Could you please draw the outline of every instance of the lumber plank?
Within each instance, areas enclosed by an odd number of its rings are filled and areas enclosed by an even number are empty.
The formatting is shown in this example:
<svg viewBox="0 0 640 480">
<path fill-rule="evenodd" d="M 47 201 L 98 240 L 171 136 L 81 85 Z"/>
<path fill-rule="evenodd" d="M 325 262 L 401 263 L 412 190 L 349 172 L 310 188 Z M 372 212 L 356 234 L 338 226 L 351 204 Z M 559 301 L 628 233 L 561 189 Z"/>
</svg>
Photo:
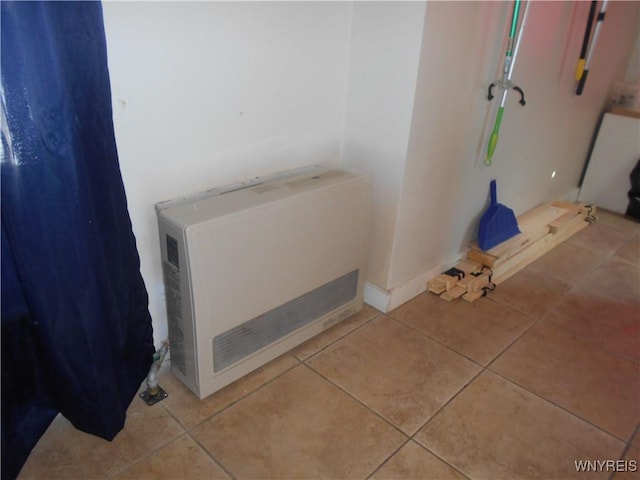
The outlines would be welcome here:
<svg viewBox="0 0 640 480">
<path fill-rule="evenodd" d="M 595 218 L 596 207 L 588 204 L 557 201 L 552 204 L 539 206 L 517 218 L 522 233 L 487 251 L 483 251 L 475 244 L 471 244 L 466 260 L 458 263 L 455 268 L 465 273 L 463 277 L 441 274 L 427 283 L 429 291 L 439 295 L 443 300 L 452 301 L 459 298 L 472 302 L 483 296 L 485 288 L 491 283 L 498 285 L 561 243 L 588 226 Z M 489 267 L 491 270 L 482 271 L 483 266 Z"/>
<path fill-rule="evenodd" d="M 545 225 L 537 231 L 529 232 L 523 232 L 517 235 L 488 251 L 483 251 L 476 244 L 472 244 L 468 254 L 469 258 L 493 268 L 505 262 L 549 233 L 549 227 Z"/>
<path fill-rule="evenodd" d="M 484 295 L 484 291 L 482 290 L 478 290 L 480 291 L 472 292 L 468 292 L 462 296 L 463 300 L 465 300 L 469 302 L 473 302 L 480 298 Z"/>
<path fill-rule="evenodd" d="M 476 243 L 472 244 L 468 254 L 468 257 L 490 267 L 495 267 L 508 260 L 546 235 L 550 232 L 549 224 L 555 221 L 559 218 L 569 213 L 567 209 L 552 205 L 540 205 L 532 210 L 523 214 L 517 218 L 518 223 L 521 233 L 487 251 L 483 251 Z"/>
<path fill-rule="evenodd" d="M 543 204 L 523 214 L 518 217 L 518 223 L 521 231 L 535 231 L 549 224 L 558 218 L 567 213 L 568 208 L 550 204 Z"/>
<path fill-rule="evenodd" d="M 456 286 L 455 287 L 443 293 L 440 297 L 441 298 L 448 301 L 452 301 L 461 297 L 466 293 L 466 289 L 464 287 Z"/>
<path fill-rule="evenodd" d="M 588 215 L 593 215 L 596 207 L 582 203 L 576 203 L 576 204 L 558 201 L 553 203 L 559 205 L 563 208 L 567 209 L 568 213 L 559 218 L 550 224 L 550 229 L 551 233 L 556 234 L 560 233 L 563 229 L 571 229 L 577 224 L 586 219 Z"/>
<path fill-rule="evenodd" d="M 536 242 L 531 247 L 526 250 L 526 254 L 515 256 L 508 261 L 500 265 L 494 269 L 493 281 L 496 285 L 500 284 L 547 252 L 552 239 L 552 234 L 548 234 Z"/>
<path fill-rule="evenodd" d="M 439 295 L 455 287 L 460 279 L 458 277 L 449 275 L 442 273 L 437 276 L 433 279 L 428 281 L 427 288 L 429 292 Z M 463 272 L 465 277 L 471 274 L 471 272 L 475 272 L 481 269 L 482 265 L 472 260 L 466 259 L 452 267 Z"/>
<path fill-rule="evenodd" d="M 557 234 L 549 234 L 530 248 L 526 250 L 526 254 L 515 257 L 511 261 L 501 265 L 494 270 L 493 281 L 497 286 L 531 263 L 536 260 L 556 246 L 563 242 L 581 230 L 589 226 L 588 221 L 582 220 L 571 227 L 562 231 Z"/>
<path fill-rule="evenodd" d="M 442 282 L 436 278 L 431 280 L 430 280 L 427 285 L 428 291 L 435 294 L 439 295 L 445 292 L 446 290 L 446 283 Z"/>
<path fill-rule="evenodd" d="M 456 284 L 458 278 L 449 276 L 447 275 L 441 274 L 429 281 L 428 280 L 427 287 L 429 292 L 439 295 L 445 292 Z"/>
</svg>

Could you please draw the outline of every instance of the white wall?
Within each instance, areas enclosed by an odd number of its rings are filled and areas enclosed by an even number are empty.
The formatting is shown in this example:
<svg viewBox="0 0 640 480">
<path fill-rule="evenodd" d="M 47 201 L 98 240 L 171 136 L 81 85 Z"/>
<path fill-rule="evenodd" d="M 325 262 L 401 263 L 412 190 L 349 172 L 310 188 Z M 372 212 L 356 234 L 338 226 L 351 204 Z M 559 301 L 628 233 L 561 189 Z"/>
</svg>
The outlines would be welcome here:
<svg viewBox="0 0 640 480">
<path fill-rule="evenodd" d="M 638 30 L 639 2 L 610 2 L 583 95 L 574 95 L 575 80 L 574 75 L 590 2 L 533 2 L 512 79 L 525 90 L 527 106 L 519 106 L 516 92 L 509 93 L 498 144 L 491 167 L 484 166 L 487 139 L 491 132 L 499 97 L 490 102 L 486 99 L 486 87 L 499 76 L 503 57 L 504 40 L 511 13 L 511 2 L 428 2 L 412 128 L 398 208 L 398 215 L 387 287 L 393 290 L 427 271 L 444 259 L 455 257 L 475 237 L 479 218 L 487 203 L 489 180 L 497 177 L 499 201 L 522 213 L 541 203 L 558 198 L 576 188 L 596 123 L 613 82 L 623 78 Z"/>
<path fill-rule="evenodd" d="M 528 103 L 524 109 L 510 93 L 493 167 L 484 167 L 483 160 L 498 101 L 486 101 L 486 88 L 500 73 L 511 2 L 108 2 L 103 2 L 114 108 L 114 120 L 121 167 L 150 303 L 157 345 L 167 334 L 154 203 L 284 169 L 315 163 L 355 166 L 372 174 L 374 211 L 368 281 L 384 296 L 403 289 L 404 301 L 426 287 L 426 275 L 459 253 L 476 233 L 477 221 L 487 201 L 489 179 L 497 177 L 500 200 L 520 213 L 576 188 L 593 130 L 613 82 L 625 78 L 625 72 L 638 70 L 627 62 L 638 36 L 639 2 L 611 2 L 584 94 L 575 97 L 573 74 L 590 2 L 534 2 L 513 79 L 526 91 Z"/>
<path fill-rule="evenodd" d="M 156 345 L 168 335 L 154 205 L 158 202 L 249 178 L 308 164 L 339 164 L 344 120 L 344 105 L 351 4 L 335 2 L 228 2 L 107 2 L 103 6 L 114 111 L 114 123 L 121 168 L 131 217 L 141 259 L 141 269 L 148 291 Z"/>
<path fill-rule="evenodd" d="M 385 290 L 391 264 L 391 249 L 395 233 L 399 197 L 402 189 L 416 87 L 425 9 L 424 2 L 356 2 L 354 6 L 351 33 L 343 158 L 345 163 L 370 173 L 373 186 L 373 214 L 368 281 Z"/>
</svg>

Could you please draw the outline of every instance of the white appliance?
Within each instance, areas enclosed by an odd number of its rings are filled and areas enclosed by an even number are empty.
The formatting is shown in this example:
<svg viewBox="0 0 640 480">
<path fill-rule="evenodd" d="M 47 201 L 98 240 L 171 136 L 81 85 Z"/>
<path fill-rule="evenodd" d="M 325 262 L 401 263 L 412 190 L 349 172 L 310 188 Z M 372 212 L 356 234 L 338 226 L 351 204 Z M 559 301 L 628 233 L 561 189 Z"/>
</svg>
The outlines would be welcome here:
<svg viewBox="0 0 640 480">
<path fill-rule="evenodd" d="M 629 204 L 628 192 L 631 188 L 630 174 L 640 157 L 640 117 L 631 117 L 613 112 L 605 114 L 601 125 L 598 131 L 596 141 L 588 162 L 578 197 L 580 201 L 592 203 L 598 207 L 610 210 L 624 215 Z"/>
<path fill-rule="evenodd" d="M 200 398 L 207 396 L 361 309 L 363 304 L 364 274 L 370 229 L 371 191 L 369 176 L 353 171 L 313 166 L 206 192 L 194 197 L 156 204 L 163 267 L 169 330 L 172 372 Z"/>
</svg>

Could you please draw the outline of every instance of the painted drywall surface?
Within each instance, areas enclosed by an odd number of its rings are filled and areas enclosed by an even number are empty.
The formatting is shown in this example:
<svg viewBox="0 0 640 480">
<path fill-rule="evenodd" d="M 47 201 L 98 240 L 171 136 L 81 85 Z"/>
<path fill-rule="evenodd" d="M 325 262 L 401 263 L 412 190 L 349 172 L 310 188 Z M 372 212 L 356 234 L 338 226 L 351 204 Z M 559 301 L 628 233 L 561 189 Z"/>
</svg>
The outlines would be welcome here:
<svg viewBox="0 0 640 480">
<path fill-rule="evenodd" d="M 346 112 L 343 153 L 343 161 L 345 165 L 356 167 L 371 174 L 373 188 L 373 212 L 369 262 L 367 277 L 369 282 L 382 288 L 386 288 L 391 259 L 391 248 L 394 236 L 399 196 L 402 188 L 416 85 L 425 8 L 425 2 L 355 2 L 353 6 L 346 101 Z"/>
<path fill-rule="evenodd" d="M 624 77 L 624 82 L 632 83 L 637 85 L 640 81 L 640 29 L 637 33 L 636 39 L 632 53 L 630 59 L 627 70 Z"/>
<path fill-rule="evenodd" d="M 168 336 L 156 219 L 154 205 L 158 202 L 242 180 L 308 164 L 339 164 L 344 123 L 344 105 L 351 5 L 339 2 L 103 2 L 114 112 L 114 122 L 122 174 L 141 261 L 141 269 L 149 294 L 156 345 Z"/>
<path fill-rule="evenodd" d="M 528 105 L 520 107 L 516 94 L 509 93 L 498 145 L 490 168 L 483 165 L 487 139 L 492 128 L 498 99 L 486 100 L 487 85 L 498 78 L 501 68 L 505 37 L 512 5 L 504 2 L 428 2 L 414 113 L 400 199 L 387 288 L 397 287 L 464 249 L 476 234 L 478 220 L 488 201 L 488 185 L 492 178 L 497 178 L 499 201 L 522 213 L 543 202 L 558 198 L 577 186 L 594 128 L 613 82 L 624 77 L 638 29 L 638 2 L 610 2 L 583 96 L 574 96 L 576 64 L 590 2 L 533 2 L 512 80 L 524 89 Z"/>
</svg>

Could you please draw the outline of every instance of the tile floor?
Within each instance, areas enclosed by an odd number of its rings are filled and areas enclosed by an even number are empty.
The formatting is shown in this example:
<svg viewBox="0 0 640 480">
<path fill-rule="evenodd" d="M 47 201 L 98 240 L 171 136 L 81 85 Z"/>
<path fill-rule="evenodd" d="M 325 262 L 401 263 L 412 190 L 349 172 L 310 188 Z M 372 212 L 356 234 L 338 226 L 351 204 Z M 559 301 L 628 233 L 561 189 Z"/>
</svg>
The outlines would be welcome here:
<svg viewBox="0 0 640 480">
<path fill-rule="evenodd" d="M 74 429 L 59 415 L 32 453 L 20 476 L 24 479 L 212 479 L 241 478 L 264 479 L 332 478 L 341 479 L 495 479 L 640 478 L 640 471 L 612 472 L 610 463 L 597 472 L 577 472 L 576 460 L 624 460 L 615 464 L 620 471 L 640 463 L 640 225 L 603 211 L 598 221 L 511 278 L 488 297 L 471 304 L 460 300 L 450 303 L 425 293 L 385 316 L 370 307 L 201 402 L 164 369 L 160 383 L 171 396 L 151 408 L 136 397 L 130 407 L 125 429 L 110 443 Z"/>
</svg>

